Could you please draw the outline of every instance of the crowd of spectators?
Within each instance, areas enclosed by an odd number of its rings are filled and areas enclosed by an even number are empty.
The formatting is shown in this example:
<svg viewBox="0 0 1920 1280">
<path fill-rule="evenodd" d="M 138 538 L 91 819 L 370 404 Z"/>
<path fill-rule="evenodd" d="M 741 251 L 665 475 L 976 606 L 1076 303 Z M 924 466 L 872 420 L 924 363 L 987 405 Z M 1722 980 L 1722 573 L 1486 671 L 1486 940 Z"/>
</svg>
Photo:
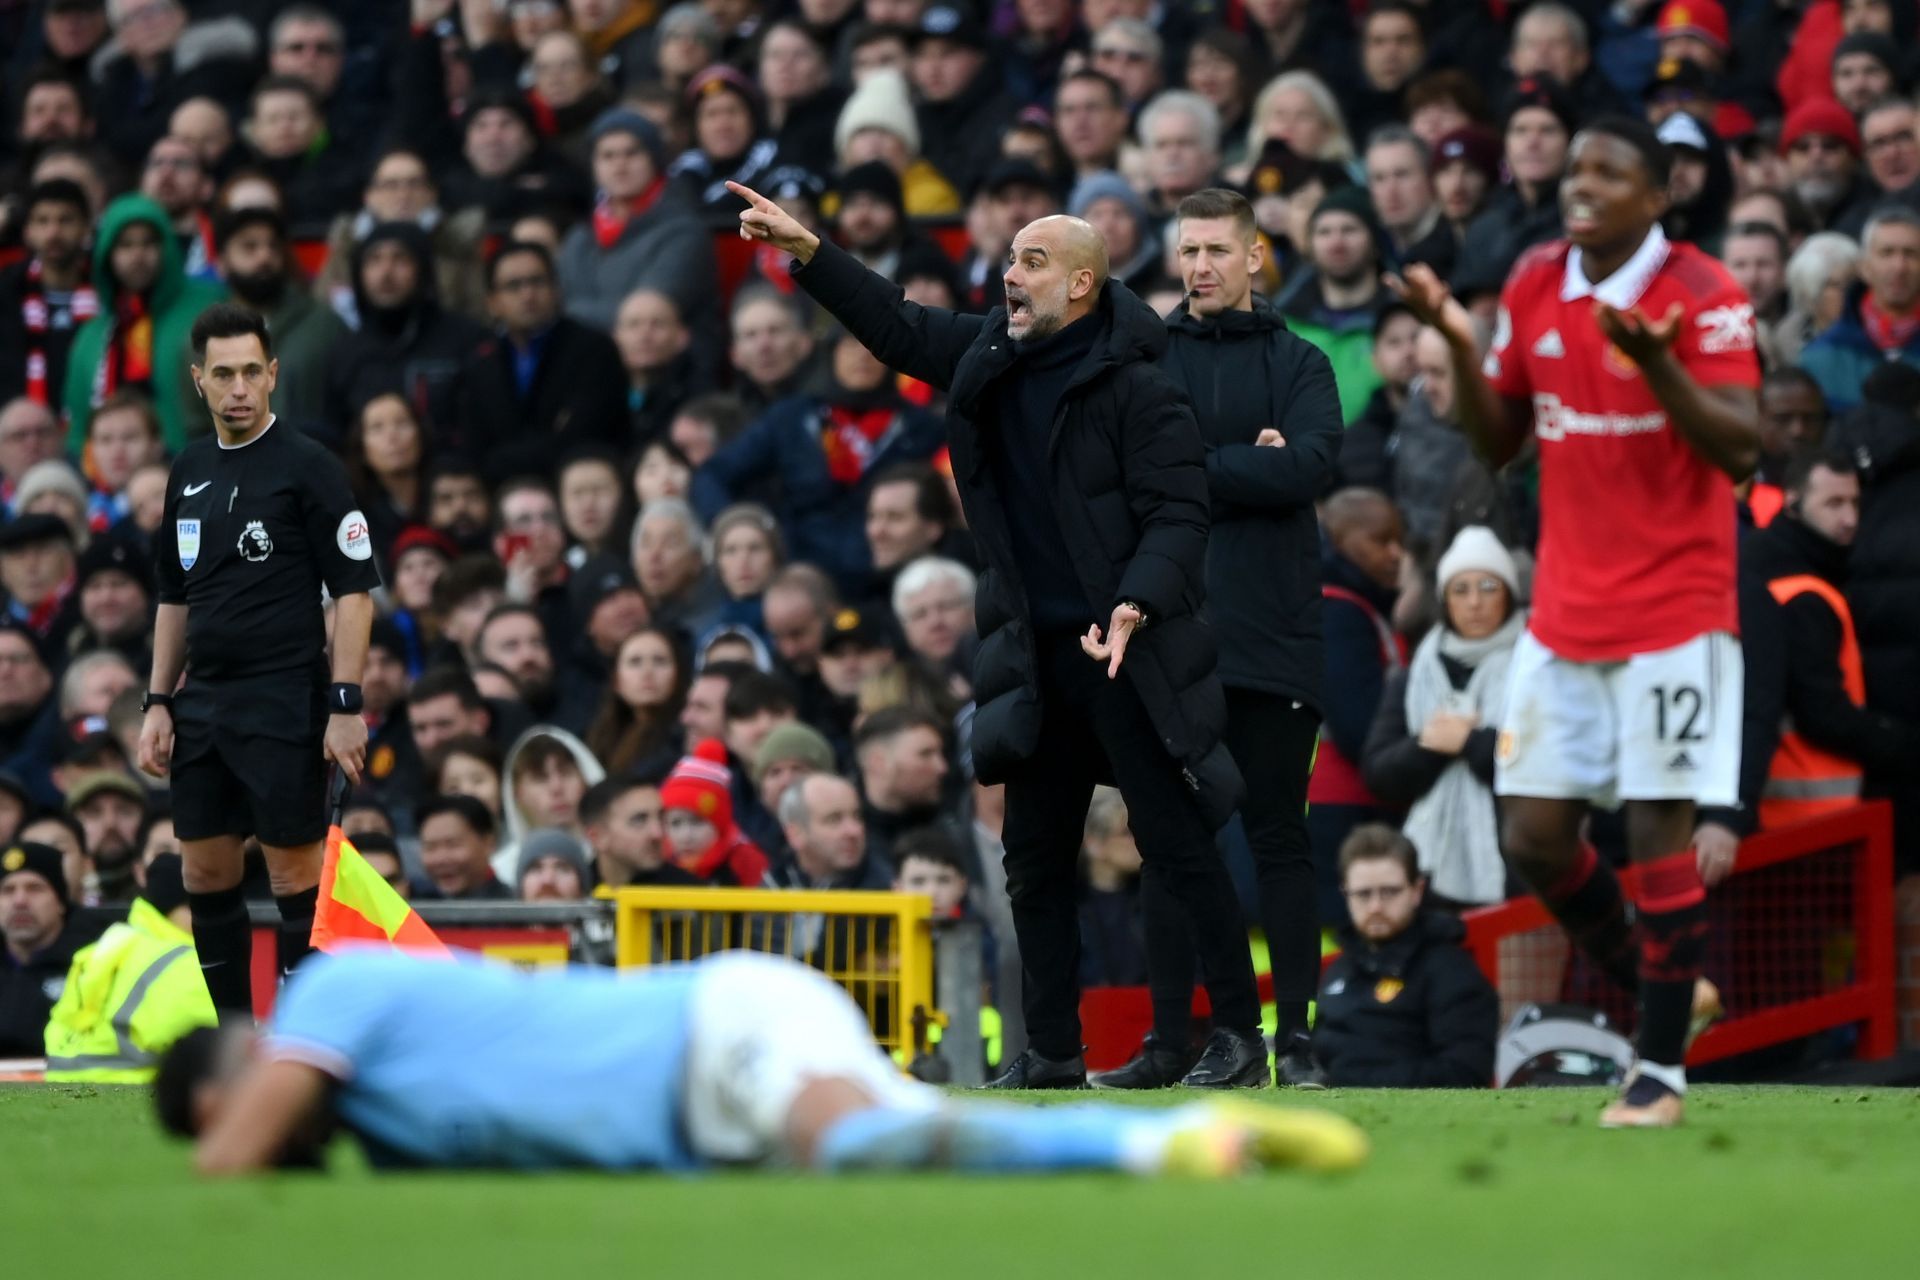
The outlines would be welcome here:
<svg viewBox="0 0 1920 1280">
<path fill-rule="evenodd" d="M 1321 515 L 1328 701 L 1311 821 L 1325 920 L 1347 920 L 1339 849 L 1356 828 L 1391 868 L 1375 822 L 1405 823 L 1432 914 L 1506 896 L 1490 780 L 1507 652 L 1524 623 L 1538 495 L 1529 459 L 1490 472 L 1455 430 L 1446 345 L 1393 300 L 1381 273 L 1428 263 L 1491 333 L 1501 283 L 1519 253 L 1560 233 L 1557 181 L 1581 121 L 1624 110 L 1656 123 L 1674 161 L 1667 231 L 1718 256 L 1749 293 L 1766 360 L 1760 468 L 1742 511 L 1757 525 L 1791 521 L 1801 557 L 1850 601 L 1863 681 L 1807 679 L 1837 656 L 1842 627 L 1767 593 L 1784 535 L 1761 547 L 1745 627 L 1797 646 L 1792 660 L 1750 661 L 1746 805 L 1708 816 L 1718 838 L 1751 833 L 1783 716 L 1910 811 L 1920 703 L 1920 142 L 1914 0 L 1214 1 L 1210 0 L 409 0 L 38 0 L 0 5 L 0 504 L 0 839 L 59 850 L 54 892 L 6 909 L 4 975 L 53 990 L 91 910 L 125 908 L 172 839 L 165 789 L 133 772 L 168 455 L 210 427 L 188 374 L 191 319 L 221 297 L 266 315 L 278 357 L 277 429 L 313 433 L 346 459 L 385 580 L 364 685 L 370 764 L 346 827 L 386 877 L 417 899 L 575 899 L 623 883 L 917 889 L 986 923 L 1002 984 L 1018 980 L 998 849 L 1000 797 L 969 776 L 975 554 L 947 461 L 940 397 L 885 367 L 797 291 L 781 254 L 729 240 L 745 182 L 929 305 L 991 309 L 1013 232 L 1043 214 L 1076 213 L 1103 233 L 1115 276 L 1165 314 L 1182 300 L 1167 224 L 1180 199 L 1215 184 L 1245 192 L 1271 249 L 1261 290 L 1332 362 L 1347 428 Z M 1104 794 L 1087 817 L 1082 962 L 1088 982 L 1140 982 L 1144 972 L 1125 810 Z M 1591 493 L 1595 537 L 1606 537 L 1608 495 Z"/>
</svg>

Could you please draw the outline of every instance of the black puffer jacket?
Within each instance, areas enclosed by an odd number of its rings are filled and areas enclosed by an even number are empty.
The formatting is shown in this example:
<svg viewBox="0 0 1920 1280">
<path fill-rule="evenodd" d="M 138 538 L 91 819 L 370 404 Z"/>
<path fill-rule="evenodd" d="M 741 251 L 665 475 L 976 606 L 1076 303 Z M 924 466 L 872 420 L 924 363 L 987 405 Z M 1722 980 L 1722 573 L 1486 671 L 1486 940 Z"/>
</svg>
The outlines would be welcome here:
<svg viewBox="0 0 1920 1280">
<path fill-rule="evenodd" d="M 1054 512 L 1085 594 L 1104 616 L 1121 600 L 1139 602 L 1153 621 L 1133 638 L 1124 667 L 1168 753 L 1180 763 L 1201 810 L 1217 827 L 1237 808 L 1243 788 L 1239 771 L 1219 739 L 1226 719 L 1213 633 L 1201 619 L 1209 500 L 1201 441 L 1185 397 L 1154 364 L 1167 344 L 1164 322 L 1124 286 L 1108 282 L 1098 304 L 1107 332 L 1072 376 L 1057 412 L 1049 445 Z M 982 429 L 993 430 L 994 384 L 1016 361 L 1004 307 L 985 315 L 962 315 L 905 302 L 900 288 L 825 242 L 794 278 L 887 365 L 948 392 L 951 465 L 985 567 L 976 596 L 974 763 L 981 782 L 1000 782 L 1037 747 L 1042 716 L 1034 638 L 1004 505 L 982 446 Z"/>
<path fill-rule="evenodd" d="M 1253 311 L 1231 311 L 1210 320 L 1190 315 L 1184 302 L 1167 321 L 1169 343 L 1160 366 L 1191 399 L 1203 441 L 1213 520 L 1206 561 L 1208 614 L 1220 647 L 1220 678 L 1225 685 L 1287 696 L 1321 710 L 1324 673 L 1318 535 L 1313 502 L 1332 472 L 1342 433 L 1340 402 L 1330 362 L 1318 348 L 1288 330 L 1278 310 L 1256 296 Z M 1253 442 L 1267 426 L 1280 430 L 1284 447 L 1258 447 Z"/>
<path fill-rule="evenodd" d="M 1854 412 L 1836 430 L 1836 444 L 1848 451 L 1861 469 L 1864 492 L 1860 524 L 1850 555 L 1846 595 L 1854 615 L 1871 708 L 1911 722 L 1920 722 L 1920 430 L 1909 415 L 1870 404 Z"/>
<path fill-rule="evenodd" d="M 1376 950 L 1363 942 L 1349 925 L 1341 930 L 1342 951 L 1322 977 L 1312 1049 L 1334 1086 L 1478 1088 L 1490 1085 L 1493 1074 L 1499 998 L 1460 944 L 1466 933 L 1458 918 L 1435 912 L 1422 912 L 1405 931 Z"/>
</svg>

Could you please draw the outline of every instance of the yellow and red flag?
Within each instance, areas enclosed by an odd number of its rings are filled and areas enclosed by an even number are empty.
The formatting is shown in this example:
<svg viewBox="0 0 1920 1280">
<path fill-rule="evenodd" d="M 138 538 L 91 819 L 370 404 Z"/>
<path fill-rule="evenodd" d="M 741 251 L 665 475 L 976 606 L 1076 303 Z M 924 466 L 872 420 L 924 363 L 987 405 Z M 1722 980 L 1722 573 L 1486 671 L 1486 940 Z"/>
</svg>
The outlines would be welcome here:
<svg viewBox="0 0 1920 1280">
<path fill-rule="evenodd" d="M 446 946 L 403 897 L 367 862 L 346 837 L 339 824 L 340 804 L 336 804 L 327 839 L 317 904 L 310 939 L 315 950 L 331 951 L 344 942 L 385 942 L 397 947 L 429 954 L 447 955 Z"/>
</svg>

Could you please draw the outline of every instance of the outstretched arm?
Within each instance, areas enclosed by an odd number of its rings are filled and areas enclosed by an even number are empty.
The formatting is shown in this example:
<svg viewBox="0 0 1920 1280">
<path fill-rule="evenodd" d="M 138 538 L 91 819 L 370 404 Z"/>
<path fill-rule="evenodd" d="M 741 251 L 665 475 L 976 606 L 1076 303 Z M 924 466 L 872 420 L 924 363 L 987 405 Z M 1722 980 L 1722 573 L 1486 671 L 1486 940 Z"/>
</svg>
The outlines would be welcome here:
<svg viewBox="0 0 1920 1280">
<path fill-rule="evenodd" d="M 809 294 L 840 321 L 882 364 L 944 390 L 949 389 L 958 363 L 985 323 L 985 317 L 958 314 L 905 301 L 903 290 L 805 228 L 773 202 L 739 183 L 727 182 L 728 189 L 749 203 L 740 216 L 740 235 L 746 239 L 767 242 L 791 254 L 802 265 L 793 276 Z"/>
<path fill-rule="evenodd" d="M 1461 426 L 1480 455 L 1494 469 L 1506 465 L 1519 453 L 1532 427 L 1532 407 L 1527 399 L 1502 395 L 1485 376 L 1469 313 L 1451 294 L 1447 286 L 1427 265 L 1415 263 L 1407 268 L 1404 278 L 1389 274 L 1384 279 L 1390 290 L 1408 306 L 1418 320 L 1437 329 L 1447 342 L 1456 386 L 1455 411 Z"/>
</svg>

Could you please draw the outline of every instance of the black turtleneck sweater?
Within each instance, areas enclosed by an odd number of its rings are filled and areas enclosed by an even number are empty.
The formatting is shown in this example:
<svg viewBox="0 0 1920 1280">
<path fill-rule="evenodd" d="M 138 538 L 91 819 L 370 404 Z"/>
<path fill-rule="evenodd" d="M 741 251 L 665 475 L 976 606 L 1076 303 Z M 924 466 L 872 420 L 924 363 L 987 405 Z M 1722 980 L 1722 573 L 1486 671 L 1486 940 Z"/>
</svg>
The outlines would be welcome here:
<svg viewBox="0 0 1920 1280">
<path fill-rule="evenodd" d="M 1098 617 L 1085 596 L 1054 511 L 1048 445 L 1058 408 L 1075 371 L 1107 333 L 1105 318 L 1095 311 L 1045 339 L 1016 343 L 1017 359 L 993 390 L 997 439 L 990 451 L 990 463 L 1002 501 L 1035 632 L 1083 632 Z"/>
</svg>

